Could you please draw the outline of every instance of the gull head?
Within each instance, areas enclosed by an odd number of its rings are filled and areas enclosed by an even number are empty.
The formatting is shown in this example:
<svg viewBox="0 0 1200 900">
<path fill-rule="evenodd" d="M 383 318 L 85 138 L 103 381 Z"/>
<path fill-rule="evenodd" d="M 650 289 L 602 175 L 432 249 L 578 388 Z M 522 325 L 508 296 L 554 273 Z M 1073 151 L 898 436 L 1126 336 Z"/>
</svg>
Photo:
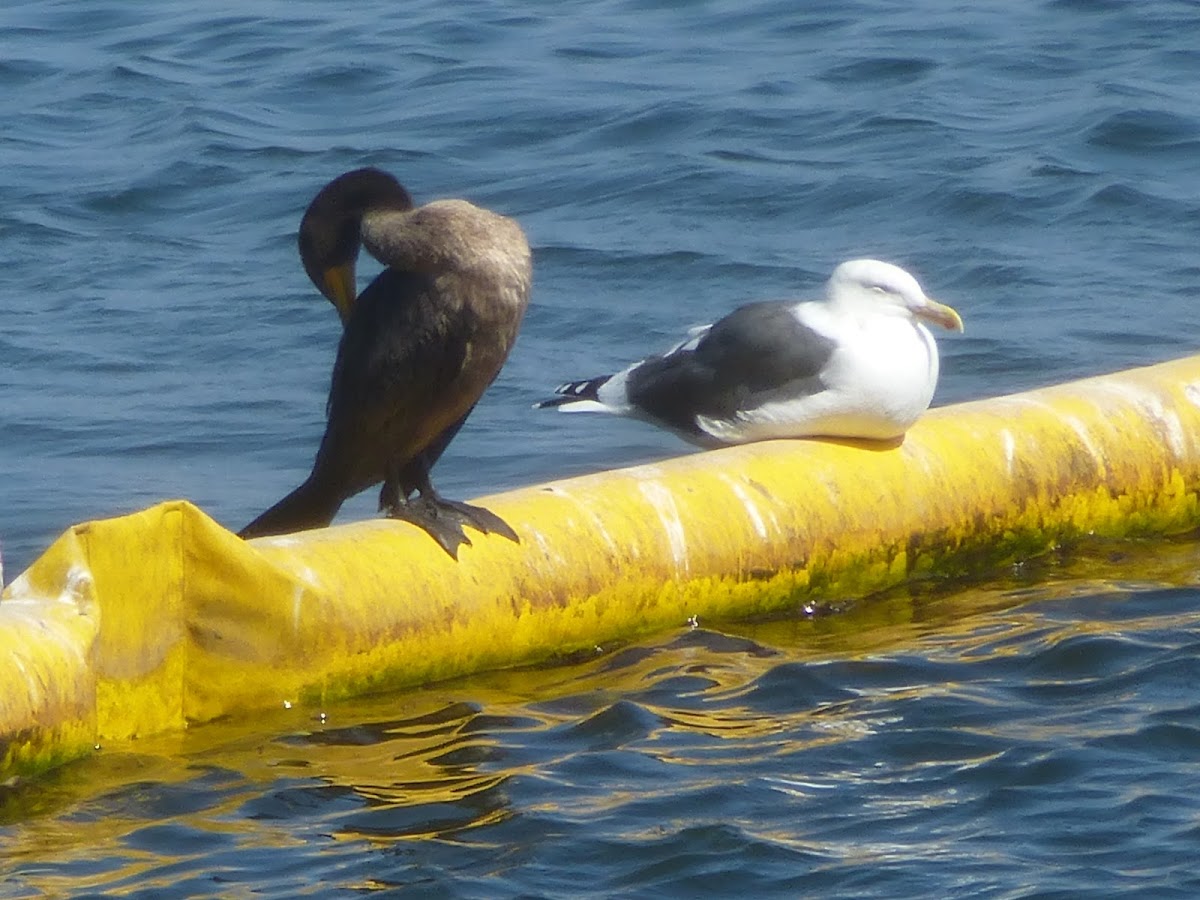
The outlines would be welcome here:
<svg viewBox="0 0 1200 900">
<path fill-rule="evenodd" d="M 834 271 L 827 285 L 827 301 L 834 306 L 870 313 L 898 312 L 939 325 L 949 330 L 963 332 L 963 324 L 960 316 L 954 309 L 927 296 L 915 278 L 899 266 L 872 259 L 857 259 L 841 263 Z"/>
</svg>

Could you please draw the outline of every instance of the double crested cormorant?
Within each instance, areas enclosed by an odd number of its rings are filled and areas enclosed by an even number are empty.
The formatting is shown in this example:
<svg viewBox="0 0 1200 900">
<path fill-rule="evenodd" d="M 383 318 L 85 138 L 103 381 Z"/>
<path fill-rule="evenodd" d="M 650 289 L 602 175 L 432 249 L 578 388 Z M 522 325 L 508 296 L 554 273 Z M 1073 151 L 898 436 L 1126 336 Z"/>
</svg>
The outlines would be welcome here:
<svg viewBox="0 0 1200 900">
<path fill-rule="evenodd" d="M 471 543 L 462 529 L 465 525 L 518 540 L 511 528 L 490 510 L 441 498 L 430 484 L 430 470 L 499 372 L 515 340 L 530 295 L 532 254 L 517 222 L 459 199 L 441 200 L 415 207 L 406 189 L 391 175 L 370 167 L 340 175 L 317 194 L 303 217 L 299 233 L 299 252 L 310 279 L 336 307 L 345 325 L 333 371 L 327 410 L 327 426 L 308 479 L 239 532 L 244 539 L 329 525 L 344 500 L 381 481 L 380 510 L 420 526 L 456 559 L 459 545 Z M 355 299 L 355 265 L 360 245 L 387 267 Z"/>
<path fill-rule="evenodd" d="M 902 268 L 876 260 L 862 259 L 841 263 L 828 281 L 824 300 L 804 302 L 762 302 L 745 305 L 713 324 L 691 330 L 687 339 L 663 355 L 647 358 L 615 374 L 564 384 L 555 389 L 558 396 L 535 405 L 571 411 L 601 411 L 641 419 L 671 430 L 687 441 L 708 447 L 777 438 L 846 437 L 888 440 L 900 437 L 930 404 L 939 377 L 938 346 L 921 320 L 961 332 L 963 322 L 956 311 L 927 297 L 916 280 Z"/>
</svg>

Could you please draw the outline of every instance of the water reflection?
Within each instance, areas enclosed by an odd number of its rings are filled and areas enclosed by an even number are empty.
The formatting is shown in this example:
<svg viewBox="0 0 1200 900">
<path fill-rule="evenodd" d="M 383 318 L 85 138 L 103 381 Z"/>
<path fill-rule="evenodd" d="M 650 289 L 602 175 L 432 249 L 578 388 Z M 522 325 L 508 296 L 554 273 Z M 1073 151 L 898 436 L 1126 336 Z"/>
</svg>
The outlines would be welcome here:
<svg viewBox="0 0 1200 900">
<path fill-rule="evenodd" d="M 682 626 L 677 634 L 564 664 L 492 673 L 437 687 L 313 709 L 296 708 L 197 728 L 187 734 L 102 749 L 96 756 L 4 797 L 0 873 L 29 892 L 165 890 L 223 894 L 253 885 L 325 882 L 363 890 L 398 885 L 456 888 L 531 865 L 580 871 L 576 884 L 551 880 L 544 889 L 578 888 L 590 869 L 609 892 L 634 884 L 661 884 L 678 891 L 714 866 L 716 884 L 758 853 L 769 890 L 790 882 L 795 864 L 831 877 L 865 865 L 906 868 L 921 859 L 962 857 L 954 841 L 987 841 L 971 822 L 1046 837 L 1047 817 L 1099 815 L 1108 806 L 1127 828 L 1140 816 L 1159 816 L 1173 841 L 1195 829 L 1192 768 L 1200 756 L 1200 706 L 1193 697 L 1200 670 L 1200 550 L 1183 541 L 1095 546 L 1026 564 L 990 582 L 966 587 L 936 580 L 825 611 L 754 622 Z M 1092 853 L 1082 838 L 1064 845 L 1073 853 Z M 553 848 L 564 839 L 575 849 L 566 856 Z"/>
</svg>

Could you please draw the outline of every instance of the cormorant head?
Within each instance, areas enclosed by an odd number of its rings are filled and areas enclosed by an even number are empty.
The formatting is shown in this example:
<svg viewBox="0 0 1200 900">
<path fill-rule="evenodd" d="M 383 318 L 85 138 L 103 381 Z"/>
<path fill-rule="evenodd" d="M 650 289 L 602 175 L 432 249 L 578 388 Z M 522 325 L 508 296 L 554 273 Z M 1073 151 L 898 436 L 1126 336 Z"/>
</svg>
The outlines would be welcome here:
<svg viewBox="0 0 1200 900">
<path fill-rule="evenodd" d="M 347 172 L 327 184 L 314 198 L 302 218 L 298 236 L 299 252 L 307 274 L 318 289 L 336 307 L 343 322 L 348 319 L 356 297 L 355 265 L 361 242 L 360 229 L 363 216 L 370 210 L 406 211 L 413 208 L 412 199 L 404 187 L 391 175 L 375 168 L 368 167 Z"/>
</svg>

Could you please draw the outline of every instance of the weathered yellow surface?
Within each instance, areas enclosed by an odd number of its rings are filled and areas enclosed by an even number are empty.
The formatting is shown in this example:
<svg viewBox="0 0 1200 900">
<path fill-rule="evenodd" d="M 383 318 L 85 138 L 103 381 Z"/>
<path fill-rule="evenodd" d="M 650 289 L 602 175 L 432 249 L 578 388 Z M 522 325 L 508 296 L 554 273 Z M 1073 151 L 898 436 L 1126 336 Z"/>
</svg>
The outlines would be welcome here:
<svg viewBox="0 0 1200 900">
<path fill-rule="evenodd" d="M 521 663 L 682 625 L 693 615 L 706 622 L 788 609 L 803 601 L 857 596 L 931 573 L 987 573 L 1002 561 L 1035 554 L 1081 535 L 1123 536 L 1174 533 L 1200 525 L 1200 356 L 1171 363 L 930 412 L 896 445 L 803 441 L 761 443 L 542 485 L 481 499 L 515 528 L 523 542 L 476 536 L 455 563 L 423 533 L 404 523 L 378 520 L 245 543 L 184 501 L 170 502 L 127 517 L 76 525 L 6 589 L 0 607 L 0 775 L 44 768 L 103 741 L 174 730 L 215 717 L 294 703 L 311 703 Z"/>
</svg>

